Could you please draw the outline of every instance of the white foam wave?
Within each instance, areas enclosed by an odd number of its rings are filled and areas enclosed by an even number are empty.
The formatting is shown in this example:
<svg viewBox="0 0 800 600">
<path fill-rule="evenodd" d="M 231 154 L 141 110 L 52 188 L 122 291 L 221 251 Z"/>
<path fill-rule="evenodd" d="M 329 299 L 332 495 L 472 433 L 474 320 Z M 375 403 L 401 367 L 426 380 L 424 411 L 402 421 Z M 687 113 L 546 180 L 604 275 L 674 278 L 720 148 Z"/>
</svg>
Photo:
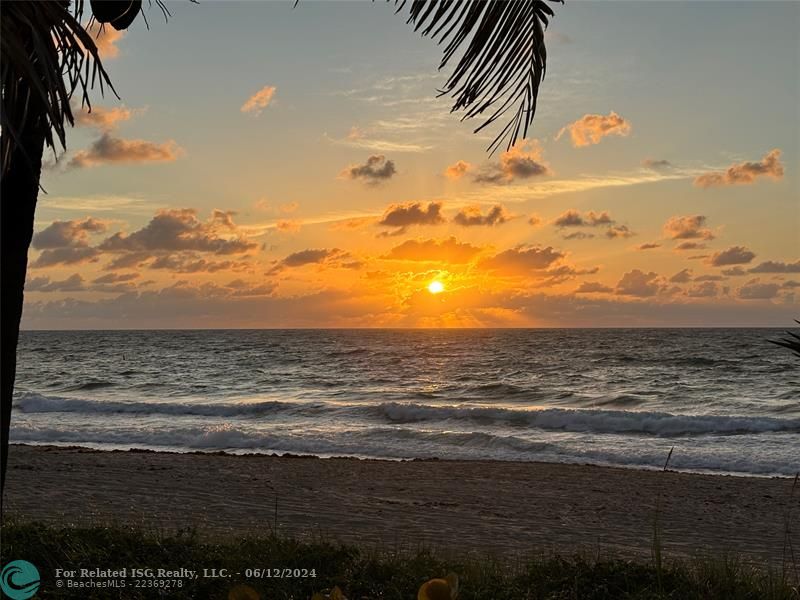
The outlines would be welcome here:
<svg viewBox="0 0 800 600">
<path fill-rule="evenodd" d="M 462 420 L 540 428 L 538 429 L 577 432 L 644 434 L 660 436 L 672 436 L 714 434 L 747 434 L 771 432 L 800 432 L 800 419 L 711 415 L 678 415 L 662 412 L 551 408 L 528 410 L 485 407 L 438 406 L 415 404 L 392 403 L 382 403 L 374 408 L 375 412 L 396 423 L 409 423 L 429 421 Z"/>
<path fill-rule="evenodd" d="M 324 419 L 335 414 L 352 422 L 377 421 L 383 423 L 461 422 L 488 426 L 532 428 L 551 431 L 644 435 L 667 437 L 703 435 L 739 435 L 778 432 L 800 433 L 800 419 L 753 416 L 699 415 L 674 414 L 665 412 L 578 408 L 514 409 L 510 408 L 390 402 L 375 404 L 344 404 L 271 401 L 206 403 L 184 402 L 99 401 L 49 396 L 33 393 L 24 393 L 14 400 L 16 408 L 23 413 L 110 413 L 216 417 L 229 418 L 282 414 Z"/>
<path fill-rule="evenodd" d="M 203 403 L 148 402 L 130 401 L 99 401 L 43 395 L 35 393 L 22 393 L 15 399 L 14 406 L 23 413 L 73 412 L 78 413 L 131 413 L 230 417 L 265 414 L 296 410 L 300 408 L 311 409 L 316 405 L 303 405 L 291 402 L 269 401 L 213 404 Z"/>
<path fill-rule="evenodd" d="M 514 436 L 493 435 L 482 432 L 452 432 L 422 431 L 399 427 L 384 427 L 362 430 L 343 431 L 322 435 L 317 433 L 306 435 L 288 432 L 261 432 L 226 424 L 217 426 L 151 429 L 81 427 L 74 429 L 16 424 L 12 426 L 11 441 L 41 444 L 80 445 L 105 449 L 147 448 L 156 450 L 187 451 L 213 451 L 308 454 L 320 456 L 349 456 L 391 459 L 438 458 L 484 460 L 489 459 L 598 464 L 658 469 L 663 463 L 666 448 L 651 445 L 648 449 L 640 448 L 635 452 L 611 448 L 584 448 L 554 441 L 546 443 Z M 763 475 L 792 475 L 798 466 L 789 457 L 790 451 L 743 452 L 720 446 L 712 448 L 681 447 L 672 458 L 671 469 Z"/>
</svg>

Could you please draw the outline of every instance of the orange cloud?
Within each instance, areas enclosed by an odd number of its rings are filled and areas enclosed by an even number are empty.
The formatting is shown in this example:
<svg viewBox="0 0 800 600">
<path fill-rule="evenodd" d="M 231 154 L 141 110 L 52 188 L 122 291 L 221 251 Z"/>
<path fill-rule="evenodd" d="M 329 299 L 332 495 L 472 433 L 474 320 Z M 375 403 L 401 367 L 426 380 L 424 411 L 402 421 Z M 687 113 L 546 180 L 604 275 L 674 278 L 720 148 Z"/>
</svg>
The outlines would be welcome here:
<svg viewBox="0 0 800 600">
<path fill-rule="evenodd" d="M 92 167 L 104 164 L 142 163 L 149 162 L 170 162 L 175 160 L 184 152 L 173 139 L 163 143 L 156 143 L 139 139 L 128 140 L 114 137 L 106 132 L 87 149 L 76 152 L 67 165 L 74 168 L 81 168 Z"/>
<path fill-rule="evenodd" d="M 444 174 L 447 178 L 455 180 L 462 178 L 466 173 L 472 169 L 472 165 L 466 161 L 460 160 L 455 163 L 449 166 L 445 169 Z"/>
<path fill-rule="evenodd" d="M 724 171 L 711 172 L 703 174 L 695 178 L 694 185 L 703 188 L 732 185 L 748 185 L 754 183 L 757 177 L 767 176 L 777 180 L 782 178 L 784 174 L 784 167 L 780 160 L 781 149 L 773 149 L 758 162 L 745 162 L 734 164 Z"/>
<path fill-rule="evenodd" d="M 116 45 L 125 35 L 125 30 L 119 31 L 109 26 L 101 26 L 98 22 L 94 21 L 86 27 L 87 32 L 91 35 L 100 55 L 101 59 L 105 60 L 116 58 L 119 54 L 119 50 Z"/>
<path fill-rule="evenodd" d="M 119 122 L 126 121 L 130 119 L 134 115 L 134 111 L 123 106 L 108 108 L 96 105 L 92 107 L 90 111 L 80 108 L 75 111 L 75 122 L 79 125 L 95 127 L 104 131 L 108 131 L 114 129 Z"/>
<path fill-rule="evenodd" d="M 705 227 L 706 221 L 706 217 L 702 215 L 691 215 L 689 216 L 673 216 L 666 222 L 663 228 L 666 236 L 674 240 L 683 239 L 698 239 L 711 240 L 715 237 L 712 231 Z"/>
<path fill-rule="evenodd" d="M 253 113 L 257 116 L 269 105 L 273 98 L 276 91 L 276 86 L 265 86 L 250 97 L 247 100 L 242 106 L 240 110 L 243 113 Z"/>
<path fill-rule="evenodd" d="M 562 128 L 555 138 L 559 139 L 564 133 L 569 132 L 574 147 L 581 147 L 597 144 L 605 137 L 610 135 L 627 136 L 631 130 L 630 123 L 612 110 L 608 115 L 588 114 Z"/>
</svg>

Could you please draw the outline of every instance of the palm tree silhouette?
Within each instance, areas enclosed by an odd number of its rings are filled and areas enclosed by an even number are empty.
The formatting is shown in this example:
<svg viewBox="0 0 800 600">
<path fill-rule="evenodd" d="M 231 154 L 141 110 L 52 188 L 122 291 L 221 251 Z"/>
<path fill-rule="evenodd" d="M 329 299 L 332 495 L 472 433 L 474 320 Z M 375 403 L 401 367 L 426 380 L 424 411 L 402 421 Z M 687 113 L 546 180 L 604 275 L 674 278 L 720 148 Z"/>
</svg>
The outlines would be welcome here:
<svg viewBox="0 0 800 600">
<path fill-rule="evenodd" d="M 800 356 L 800 335 L 789 331 L 784 332 L 788 337 L 781 338 L 777 340 L 767 340 L 772 343 L 792 350 L 797 356 Z M 800 319 L 795 321 L 800 325 Z"/>
<path fill-rule="evenodd" d="M 2 333 L 0 400 L 2 467 L 0 490 L 5 484 L 17 345 L 23 305 L 28 249 L 31 242 L 44 147 L 66 149 L 66 125 L 75 125 L 69 102 L 77 92 L 83 106 L 91 108 L 88 91 L 96 85 L 115 93 L 109 77 L 103 67 L 95 43 L 81 20 L 86 12 L 84 0 L 4 1 L 0 10 L 0 37 L 2 41 L 1 174 L 0 247 L 2 282 L 0 325 Z M 461 112 L 462 120 L 483 117 L 476 133 L 505 117 L 507 121 L 488 148 L 491 153 L 504 145 L 509 150 L 518 139 L 526 137 L 535 113 L 540 82 L 544 77 L 546 62 L 544 30 L 554 13 L 548 3 L 562 0 L 386 0 L 395 4 L 396 13 L 408 13 L 407 20 L 414 30 L 444 46 L 440 69 L 459 58 L 439 94 L 453 97 L 452 112 Z M 126 30 L 142 12 L 142 0 L 91 0 L 91 18 L 102 25 Z M 162 0 L 148 0 L 161 8 L 165 18 L 170 15 Z"/>
</svg>

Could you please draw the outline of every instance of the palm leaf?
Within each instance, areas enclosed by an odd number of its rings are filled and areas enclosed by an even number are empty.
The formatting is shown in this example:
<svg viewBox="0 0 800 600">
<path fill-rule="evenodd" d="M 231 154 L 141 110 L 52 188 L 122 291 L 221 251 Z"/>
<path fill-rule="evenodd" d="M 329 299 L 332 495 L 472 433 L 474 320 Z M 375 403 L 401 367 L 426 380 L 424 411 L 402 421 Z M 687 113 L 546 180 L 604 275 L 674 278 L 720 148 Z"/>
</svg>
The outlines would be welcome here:
<svg viewBox="0 0 800 600">
<path fill-rule="evenodd" d="M 800 356 L 800 336 L 790 331 L 785 331 L 786 335 L 791 336 L 787 338 L 783 338 L 776 340 L 767 340 L 770 342 L 779 346 L 781 346 L 791 350 Z M 800 321 L 795 321 L 800 325 Z"/>
<path fill-rule="evenodd" d="M 438 95 L 451 95 L 455 99 L 451 112 L 463 111 L 462 120 L 483 116 L 485 121 L 473 131 L 478 132 L 508 115 L 508 121 L 487 149 L 492 153 L 504 144 L 509 150 L 520 137 L 525 138 L 535 115 L 539 87 L 546 70 L 546 54 L 544 31 L 554 13 L 546 0 L 411 0 L 408 21 L 416 31 L 444 46 L 440 69 L 444 68 L 463 48 L 457 63 Z M 398 14 L 410 3 L 406 0 L 395 0 Z"/>
<path fill-rule="evenodd" d="M 69 100 L 78 91 L 83 103 L 90 106 L 88 90 L 98 82 L 102 91 L 106 85 L 113 91 L 110 80 L 100 61 L 97 47 L 92 37 L 80 23 L 83 7 L 83 0 L 77 0 L 71 12 L 67 0 L 44 0 L 35 2 L 6 2 L 3 6 L 3 17 L 0 21 L 0 50 L 4 58 L 2 68 L 2 104 L 0 108 L 0 122 L 3 128 L 2 143 L 2 173 L 8 169 L 12 153 L 21 132 L 30 125 L 44 127 L 46 145 L 54 148 L 56 138 L 63 148 L 66 143 L 66 125 L 75 124 Z"/>
<path fill-rule="evenodd" d="M 98 49 L 91 35 L 81 22 L 84 12 L 84 0 L 74 0 L 70 11 L 70 0 L 38 0 L 30 1 L 4 2 L 0 22 L 0 52 L 3 56 L 2 67 L 2 103 L 0 107 L 0 124 L 2 128 L 1 159 L 3 175 L 7 172 L 13 151 L 17 145 L 21 132 L 30 126 L 43 127 L 47 146 L 55 149 L 56 139 L 62 148 L 66 148 L 66 126 L 75 124 L 70 102 L 76 93 L 81 97 L 81 105 L 91 108 L 88 91 L 98 84 L 103 94 L 106 87 L 116 94 L 99 56 Z M 162 0 L 149 0 L 160 8 L 166 20 L 170 13 Z"/>
</svg>

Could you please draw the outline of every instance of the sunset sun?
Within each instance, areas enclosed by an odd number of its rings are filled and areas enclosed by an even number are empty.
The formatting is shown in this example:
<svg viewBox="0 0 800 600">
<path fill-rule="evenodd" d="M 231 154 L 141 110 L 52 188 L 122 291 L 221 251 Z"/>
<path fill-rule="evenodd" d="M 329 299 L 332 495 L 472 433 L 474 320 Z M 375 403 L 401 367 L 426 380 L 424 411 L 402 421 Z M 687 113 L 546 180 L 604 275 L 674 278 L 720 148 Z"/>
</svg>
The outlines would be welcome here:
<svg viewBox="0 0 800 600">
<path fill-rule="evenodd" d="M 428 291 L 432 294 L 438 294 L 444 291 L 444 284 L 439 281 L 433 281 L 427 287 Z"/>
</svg>

